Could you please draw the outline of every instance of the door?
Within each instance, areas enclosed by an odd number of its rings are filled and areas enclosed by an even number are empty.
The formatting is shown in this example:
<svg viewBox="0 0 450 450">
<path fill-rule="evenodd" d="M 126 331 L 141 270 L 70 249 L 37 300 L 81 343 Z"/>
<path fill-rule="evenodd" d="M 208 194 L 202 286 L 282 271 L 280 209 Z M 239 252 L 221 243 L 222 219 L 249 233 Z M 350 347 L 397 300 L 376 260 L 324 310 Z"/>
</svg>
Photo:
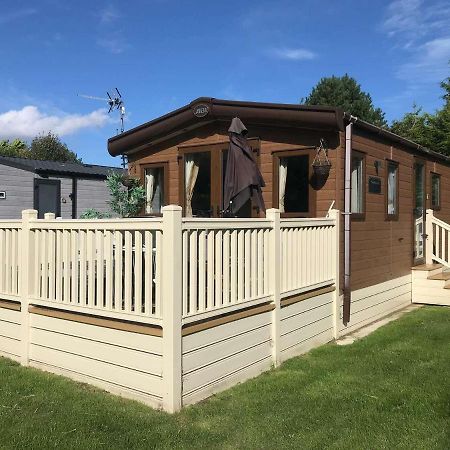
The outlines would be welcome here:
<svg viewBox="0 0 450 450">
<path fill-rule="evenodd" d="M 54 213 L 57 217 L 61 215 L 60 204 L 60 180 L 39 179 L 35 179 L 34 188 L 34 207 L 38 212 L 38 218 L 43 218 L 45 213 Z"/>
<path fill-rule="evenodd" d="M 414 196 L 413 223 L 414 229 L 414 264 L 422 264 L 425 260 L 425 220 L 426 216 L 425 199 L 425 164 L 421 161 L 416 161 L 414 165 L 414 184 L 413 182 Z"/>
<path fill-rule="evenodd" d="M 223 188 L 228 152 L 228 143 L 223 143 L 204 146 L 184 148 L 180 151 L 180 171 L 179 175 L 180 185 L 180 199 L 183 206 L 184 215 L 188 217 L 223 217 Z M 258 214 L 250 201 L 248 204 L 244 205 L 238 213 L 238 217 L 252 217 Z M 249 141 L 254 152 L 257 163 L 258 159 L 259 140 L 251 139 Z"/>
</svg>

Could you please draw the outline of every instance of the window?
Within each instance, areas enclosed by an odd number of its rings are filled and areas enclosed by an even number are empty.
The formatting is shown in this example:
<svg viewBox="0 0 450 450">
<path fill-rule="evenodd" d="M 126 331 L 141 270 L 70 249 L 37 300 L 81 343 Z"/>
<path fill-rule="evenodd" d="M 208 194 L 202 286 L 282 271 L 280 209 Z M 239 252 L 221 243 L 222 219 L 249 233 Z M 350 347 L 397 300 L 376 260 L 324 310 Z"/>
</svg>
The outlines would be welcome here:
<svg viewBox="0 0 450 450">
<path fill-rule="evenodd" d="M 278 206 L 283 217 L 306 217 L 314 215 L 314 191 L 310 185 L 310 151 L 299 150 L 275 154 L 274 161 L 274 206 Z"/>
<path fill-rule="evenodd" d="M 398 176 L 398 163 L 391 161 L 387 161 L 386 164 L 387 173 L 386 176 L 386 216 L 387 220 L 394 220 L 398 218 L 398 187 L 399 183 Z"/>
<path fill-rule="evenodd" d="M 431 177 L 431 205 L 432 209 L 436 210 L 440 209 L 441 204 L 441 200 L 440 195 L 441 195 L 440 182 L 440 175 L 432 172 Z"/>
<path fill-rule="evenodd" d="M 364 192 L 365 194 L 364 185 L 364 155 L 357 153 L 353 152 L 352 158 L 351 181 L 351 207 L 352 217 L 357 218 L 364 218 Z"/>
<path fill-rule="evenodd" d="M 148 215 L 157 214 L 162 214 L 161 208 L 165 205 L 166 192 L 165 179 L 165 165 L 153 165 L 149 166 L 145 166 L 143 170 L 143 174 L 146 197 L 144 213 Z"/>
</svg>

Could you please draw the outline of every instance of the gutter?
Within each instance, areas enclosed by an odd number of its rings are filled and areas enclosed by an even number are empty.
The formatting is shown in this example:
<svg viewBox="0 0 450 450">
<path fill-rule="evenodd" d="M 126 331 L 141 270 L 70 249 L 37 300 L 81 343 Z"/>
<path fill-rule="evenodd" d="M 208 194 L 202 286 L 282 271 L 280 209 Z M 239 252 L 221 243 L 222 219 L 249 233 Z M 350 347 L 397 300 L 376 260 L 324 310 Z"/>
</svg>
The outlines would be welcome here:
<svg viewBox="0 0 450 450">
<path fill-rule="evenodd" d="M 352 140 L 353 124 L 359 119 L 351 115 L 347 118 L 349 122 L 346 126 L 345 131 L 345 156 L 344 179 L 344 278 L 343 301 L 343 324 L 346 325 L 350 320 L 351 298 L 351 171 L 352 149 Z"/>
</svg>

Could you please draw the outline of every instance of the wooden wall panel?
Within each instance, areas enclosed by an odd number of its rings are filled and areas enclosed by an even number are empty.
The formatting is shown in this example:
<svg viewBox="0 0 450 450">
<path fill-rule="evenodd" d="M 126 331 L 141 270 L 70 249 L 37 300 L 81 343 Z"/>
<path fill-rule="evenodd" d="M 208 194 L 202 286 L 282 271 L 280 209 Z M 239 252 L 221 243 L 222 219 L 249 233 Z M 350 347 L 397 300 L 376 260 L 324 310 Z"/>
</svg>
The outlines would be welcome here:
<svg viewBox="0 0 450 450">
<path fill-rule="evenodd" d="M 20 359 L 21 354 L 20 343 L 21 345 L 20 336 L 20 312 L 0 307 L 0 355 L 6 356 L 17 361 Z"/>
</svg>

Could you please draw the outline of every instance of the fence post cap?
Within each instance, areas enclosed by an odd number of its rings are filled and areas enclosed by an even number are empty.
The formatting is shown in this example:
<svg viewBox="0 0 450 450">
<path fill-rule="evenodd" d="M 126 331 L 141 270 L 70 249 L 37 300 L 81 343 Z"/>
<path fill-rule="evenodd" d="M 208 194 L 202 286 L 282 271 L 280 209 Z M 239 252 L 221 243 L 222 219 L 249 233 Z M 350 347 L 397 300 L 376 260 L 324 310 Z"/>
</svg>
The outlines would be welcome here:
<svg viewBox="0 0 450 450">
<path fill-rule="evenodd" d="M 22 210 L 22 219 L 37 219 L 38 211 L 33 209 L 28 209 L 26 210 Z"/>
<path fill-rule="evenodd" d="M 54 220 L 56 217 L 54 213 L 45 213 L 44 215 L 44 219 L 47 220 Z"/>
<path fill-rule="evenodd" d="M 170 211 L 182 211 L 182 207 L 178 205 L 166 205 L 168 206 L 164 206 L 162 209 L 163 212 Z"/>
</svg>

